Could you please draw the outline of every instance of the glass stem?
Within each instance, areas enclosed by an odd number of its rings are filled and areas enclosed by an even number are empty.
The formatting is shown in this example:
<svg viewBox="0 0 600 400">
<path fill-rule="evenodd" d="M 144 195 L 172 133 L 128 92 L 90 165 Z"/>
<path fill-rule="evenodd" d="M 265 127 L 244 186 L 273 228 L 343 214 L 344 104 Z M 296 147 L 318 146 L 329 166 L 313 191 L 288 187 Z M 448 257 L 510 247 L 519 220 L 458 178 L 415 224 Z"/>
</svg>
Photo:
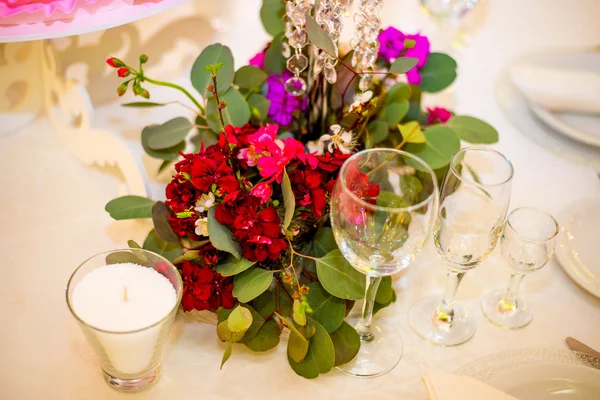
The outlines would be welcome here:
<svg viewBox="0 0 600 400">
<path fill-rule="evenodd" d="M 454 317 L 454 302 L 456 293 L 460 283 L 462 280 L 465 274 L 464 272 L 458 273 L 450 270 L 447 275 L 446 286 L 444 296 L 441 304 L 437 308 L 435 314 L 435 318 L 437 321 L 438 325 L 451 325 Z"/>
<path fill-rule="evenodd" d="M 504 314 L 513 312 L 518 309 L 518 293 L 520 285 L 525 275 L 518 273 L 512 273 L 510 278 L 509 285 L 504 296 L 501 300 L 498 306 L 499 311 Z"/>
<path fill-rule="evenodd" d="M 373 340 L 374 336 L 371 331 L 371 324 L 373 312 L 373 308 L 377 291 L 382 278 L 369 275 L 367 275 L 366 280 L 365 297 L 361 316 L 355 328 L 359 334 L 360 340 L 366 342 Z"/>
</svg>

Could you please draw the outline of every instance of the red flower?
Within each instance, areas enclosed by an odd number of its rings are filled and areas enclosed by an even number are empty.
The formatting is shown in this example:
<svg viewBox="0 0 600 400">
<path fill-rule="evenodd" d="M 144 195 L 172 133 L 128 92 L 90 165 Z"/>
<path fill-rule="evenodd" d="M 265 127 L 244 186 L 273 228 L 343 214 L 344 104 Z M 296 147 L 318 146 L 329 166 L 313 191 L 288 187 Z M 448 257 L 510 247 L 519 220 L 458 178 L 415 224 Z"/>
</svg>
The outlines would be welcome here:
<svg viewBox="0 0 600 400">
<path fill-rule="evenodd" d="M 128 68 L 122 67 L 123 68 L 119 68 L 117 72 L 119 77 L 124 78 L 130 75 L 130 71 Z"/>
<path fill-rule="evenodd" d="M 179 236 L 183 237 L 188 235 L 194 240 L 199 239 L 195 232 L 195 223 L 197 216 L 192 213 L 189 216 L 182 218 L 177 217 L 177 213 L 182 213 L 187 211 L 195 205 L 198 194 L 192 183 L 180 174 L 176 174 L 166 188 L 166 205 L 169 206 L 172 212 L 168 219 L 173 231 Z"/>
<path fill-rule="evenodd" d="M 286 249 L 287 243 L 282 238 L 271 238 L 264 236 L 253 236 L 243 243 L 242 252 L 244 257 L 252 261 L 262 262 L 268 258 L 272 260 L 276 260 L 281 257 L 281 252 Z"/>
<path fill-rule="evenodd" d="M 108 65 L 114 68 L 116 68 L 124 66 L 124 63 L 120 60 L 114 57 L 111 57 L 106 60 L 106 61 Z"/>
<path fill-rule="evenodd" d="M 267 145 L 267 150 L 269 155 L 264 155 L 258 160 L 258 166 L 262 177 L 269 178 L 268 182 L 276 181 L 277 183 L 281 183 L 281 182 L 285 168 L 297 155 L 304 153 L 304 147 L 302 143 L 292 138 L 287 138 L 284 142 L 283 150 L 274 142 Z"/>
<path fill-rule="evenodd" d="M 227 194 L 239 189 L 239 183 L 233 174 L 233 169 L 227 163 L 225 155 L 213 146 L 208 147 L 205 153 L 200 153 L 194 156 L 189 169 L 193 185 L 201 191 L 205 193 L 211 191 L 211 186 L 215 184 Z"/>
<path fill-rule="evenodd" d="M 360 199 L 371 204 L 376 204 L 376 198 L 380 192 L 380 186 L 374 182 L 370 182 L 368 176 L 359 170 L 356 162 L 347 166 L 348 170 L 345 177 L 346 181 L 346 186 L 350 192 Z M 346 192 L 342 188 L 338 201 L 342 213 L 346 219 L 356 224 L 362 223 L 368 214 L 373 212 L 361 205 Z"/>
<path fill-rule="evenodd" d="M 273 192 L 272 187 L 269 183 L 261 182 L 252 188 L 250 192 L 251 195 L 260 199 L 261 200 L 261 204 L 265 204 L 271 197 Z"/>
<path fill-rule="evenodd" d="M 201 266 L 192 263 L 188 261 L 184 261 L 181 268 L 184 284 L 182 302 L 184 311 L 199 310 L 207 310 L 216 311 L 219 307 L 230 308 L 235 306 L 236 300 L 232 293 L 233 287 L 233 277 L 224 277 L 214 271 L 208 263 Z"/>
<path fill-rule="evenodd" d="M 428 113 L 427 123 L 428 125 L 432 124 L 436 122 L 444 123 L 448 121 L 452 116 L 451 112 L 444 108 L 438 107 L 432 108 L 427 108 Z"/>
<path fill-rule="evenodd" d="M 312 215 L 318 218 L 322 216 L 327 206 L 326 189 L 326 185 L 324 181 L 328 174 L 309 168 L 303 165 L 300 165 L 290 173 L 290 179 L 297 204 L 310 208 L 311 213 L 303 213 L 302 218 L 304 219 Z"/>
<path fill-rule="evenodd" d="M 215 211 L 215 218 L 221 223 L 229 226 L 233 226 L 234 222 L 238 215 L 251 215 L 255 214 L 260 202 L 258 198 L 249 195 L 244 191 L 238 190 L 228 194 L 224 199 L 222 203 L 217 205 Z"/>
<path fill-rule="evenodd" d="M 337 172 L 341 167 L 345 160 L 350 157 L 350 154 L 344 154 L 340 152 L 337 148 L 334 153 L 326 152 L 321 156 L 317 156 L 319 164 L 319 168 L 331 172 Z"/>
</svg>

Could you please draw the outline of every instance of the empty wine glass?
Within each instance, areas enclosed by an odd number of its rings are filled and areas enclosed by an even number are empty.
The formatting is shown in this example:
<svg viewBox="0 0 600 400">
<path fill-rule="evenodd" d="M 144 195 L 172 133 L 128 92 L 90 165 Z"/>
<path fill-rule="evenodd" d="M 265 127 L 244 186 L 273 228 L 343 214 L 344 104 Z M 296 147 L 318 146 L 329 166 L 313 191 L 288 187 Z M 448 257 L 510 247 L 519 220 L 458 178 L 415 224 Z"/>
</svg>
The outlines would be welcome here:
<svg viewBox="0 0 600 400">
<path fill-rule="evenodd" d="M 440 207 L 434 229 L 434 242 L 438 253 L 444 261 L 448 269 L 445 293 L 442 300 L 437 296 L 426 297 L 415 302 L 409 311 L 409 321 L 411 326 L 421 337 L 434 344 L 445 346 L 458 345 L 470 339 L 475 331 L 476 327 L 468 309 L 460 304 L 455 304 L 455 297 L 458 287 L 466 272 L 475 267 L 487 258 L 495 247 L 502 232 L 510 201 L 513 167 L 506 157 L 495 150 L 475 146 L 462 149 L 453 156 L 445 176 L 440 197 Z"/>
<path fill-rule="evenodd" d="M 514 329 L 524 327 L 532 320 L 533 314 L 531 309 L 526 302 L 517 292 L 525 274 L 536 271 L 544 266 L 552 257 L 556 243 L 559 230 L 558 222 L 549 214 L 532 207 L 522 207 L 514 210 L 509 214 L 501 241 L 502 253 L 512 271 L 508 288 L 490 292 L 482 299 L 482 309 L 486 317 L 493 323 L 502 327 Z"/>
<path fill-rule="evenodd" d="M 337 368 L 350 375 L 365 377 L 381 375 L 392 369 L 400 360 L 403 348 L 400 336 L 392 327 L 381 324 L 372 327 L 371 322 L 375 297 L 382 277 L 394 274 L 407 267 L 415 258 L 430 234 L 437 211 L 438 192 L 435 174 L 425 162 L 410 153 L 392 149 L 371 149 L 359 152 L 350 157 L 343 165 L 332 194 L 331 207 L 331 222 L 336 242 L 347 261 L 357 270 L 366 275 L 365 298 L 361 316 L 353 321 L 361 339 L 361 345 L 358 355 L 350 362 Z"/>
</svg>

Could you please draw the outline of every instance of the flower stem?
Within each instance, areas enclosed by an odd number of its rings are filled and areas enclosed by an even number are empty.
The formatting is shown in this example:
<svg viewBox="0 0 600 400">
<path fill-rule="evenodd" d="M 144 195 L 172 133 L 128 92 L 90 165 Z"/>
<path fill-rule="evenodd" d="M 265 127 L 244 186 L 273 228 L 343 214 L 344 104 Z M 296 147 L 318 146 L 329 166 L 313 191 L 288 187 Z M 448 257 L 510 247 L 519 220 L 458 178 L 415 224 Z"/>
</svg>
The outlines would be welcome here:
<svg viewBox="0 0 600 400">
<path fill-rule="evenodd" d="M 186 89 L 178 85 L 173 83 L 155 80 L 142 75 L 141 78 L 146 81 L 155 85 L 173 88 L 178 90 L 185 94 L 195 105 L 199 110 L 202 114 L 204 111 L 203 107 L 199 103 Z"/>
<path fill-rule="evenodd" d="M 212 75 L 213 82 L 214 88 L 213 94 L 215 97 L 218 111 L 222 129 L 225 127 L 224 120 L 222 113 L 222 108 L 221 110 L 220 103 L 221 105 L 218 95 L 218 91 L 217 84 L 216 73 Z"/>
</svg>

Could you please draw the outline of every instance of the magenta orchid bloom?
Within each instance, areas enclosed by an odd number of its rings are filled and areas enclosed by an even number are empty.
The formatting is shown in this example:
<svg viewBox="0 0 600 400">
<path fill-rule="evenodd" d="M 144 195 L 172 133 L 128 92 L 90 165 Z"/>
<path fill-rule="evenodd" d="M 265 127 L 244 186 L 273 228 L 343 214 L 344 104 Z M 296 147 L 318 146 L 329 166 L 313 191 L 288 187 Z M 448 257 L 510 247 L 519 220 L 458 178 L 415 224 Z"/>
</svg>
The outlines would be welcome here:
<svg viewBox="0 0 600 400">
<path fill-rule="evenodd" d="M 419 70 L 423 68 L 427 62 L 427 58 L 430 52 L 430 44 L 428 38 L 419 34 L 405 34 L 393 27 L 389 27 L 381 32 L 378 37 L 380 44 L 380 48 L 378 57 L 387 63 L 391 63 L 403 53 L 405 40 L 414 40 L 414 47 L 406 49 L 403 56 L 417 58 L 418 60 L 417 66 L 407 72 L 406 76 L 409 84 L 421 84 L 421 78 Z"/>
<path fill-rule="evenodd" d="M 440 107 L 436 107 L 432 108 L 427 108 L 428 113 L 427 124 L 429 125 L 437 122 L 444 123 L 448 121 L 452 116 L 450 111 L 444 108 Z"/>
</svg>

